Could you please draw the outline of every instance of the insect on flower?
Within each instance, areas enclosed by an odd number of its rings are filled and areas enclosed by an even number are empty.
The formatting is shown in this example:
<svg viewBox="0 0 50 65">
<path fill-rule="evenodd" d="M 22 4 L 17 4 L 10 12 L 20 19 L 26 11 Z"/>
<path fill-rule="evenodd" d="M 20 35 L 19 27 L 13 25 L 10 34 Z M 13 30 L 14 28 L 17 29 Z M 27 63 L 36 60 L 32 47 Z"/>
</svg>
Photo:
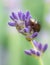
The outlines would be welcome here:
<svg viewBox="0 0 50 65">
<path fill-rule="evenodd" d="M 39 23 L 34 19 L 30 19 L 30 23 L 31 29 L 33 29 L 34 32 L 39 32 L 41 27 Z"/>
<path fill-rule="evenodd" d="M 18 31 L 20 33 L 24 35 L 25 35 L 26 39 L 29 41 L 33 40 L 33 38 L 37 37 L 38 33 L 40 30 L 40 24 L 38 23 L 33 19 L 32 20 L 32 16 L 31 16 L 29 11 L 28 11 L 25 13 L 24 13 L 20 11 L 20 12 L 17 13 L 17 14 L 13 12 L 12 11 L 12 15 L 9 17 L 11 18 L 13 22 L 8 22 L 9 25 L 15 27 L 16 27 L 16 28 Z"/>
<path fill-rule="evenodd" d="M 30 14 L 30 12 L 28 11 L 25 13 L 24 13 L 20 11 L 20 12 L 17 13 L 17 14 L 13 12 L 12 13 L 10 17 L 13 22 L 8 22 L 9 25 L 15 27 L 16 27 L 17 31 L 25 36 L 26 39 L 31 42 L 31 43 L 33 47 L 32 49 L 27 50 L 23 51 L 25 52 L 25 54 L 32 56 L 32 55 L 36 57 L 41 57 L 43 53 L 47 50 L 48 46 L 48 44 L 45 44 L 44 46 L 40 43 L 34 40 L 32 40 L 36 37 L 37 37 L 38 34 L 41 28 L 40 22 L 39 24 L 35 19 L 34 20 Z"/>
</svg>

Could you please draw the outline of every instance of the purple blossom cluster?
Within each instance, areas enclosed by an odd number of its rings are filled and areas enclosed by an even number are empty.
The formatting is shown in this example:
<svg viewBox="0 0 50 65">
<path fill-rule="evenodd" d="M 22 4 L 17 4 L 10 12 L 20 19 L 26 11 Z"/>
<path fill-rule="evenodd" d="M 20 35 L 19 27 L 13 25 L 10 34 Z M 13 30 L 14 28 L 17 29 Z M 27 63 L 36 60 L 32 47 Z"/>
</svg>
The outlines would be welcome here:
<svg viewBox="0 0 50 65">
<path fill-rule="evenodd" d="M 32 41 L 33 44 L 35 48 L 29 49 L 31 50 L 27 50 L 23 51 L 25 52 L 25 54 L 29 55 L 40 56 L 47 50 L 48 46 L 48 44 L 45 44 L 44 46 L 40 43 L 34 40 L 34 41 L 32 40 L 36 37 L 37 37 L 39 29 L 41 28 L 39 27 L 38 29 L 39 23 L 37 27 L 37 24 L 35 26 L 33 23 L 33 26 L 30 20 L 32 19 L 32 17 L 29 12 L 28 10 L 26 13 L 24 13 L 20 11 L 20 13 L 19 11 L 17 14 L 13 12 L 12 11 L 12 15 L 10 17 L 12 21 L 13 22 L 8 22 L 9 25 L 13 27 L 17 27 L 16 28 L 18 31 L 20 33 L 24 35 L 25 35 L 26 39 L 30 41 Z M 34 21 L 32 22 L 38 23 L 36 22 L 35 21 L 34 19 L 33 19 Z M 30 26 L 30 24 L 31 24 L 31 25 Z"/>
<path fill-rule="evenodd" d="M 20 11 L 20 13 L 19 11 L 16 15 L 13 11 L 12 14 L 10 17 L 13 22 L 8 22 L 9 25 L 15 27 L 16 27 L 16 28 L 18 31 L 20 33 L 24 35 L 25 35 L 27 40 L 31 40 L 37 36 L 38 34 L 37 30 L 35 33 L 33 30 L 30 25 L 30 21 L 32 18 L 32 17 L 29 12 L 28 10 L 24 15 L 24 13 Z"/>
<path fill-rule="evenodd" d="M 48 44 L 45 44 L 44 46 L 40 43 L 38 43 L 38 42 L 34 40 L 33 43 L 33 44 L 35 47 L 35 49 L 33 48 L 29 50 L 25 50 L 25 52 L 24 50 L 25 54 L 30 55 L 40 56 L 47 50 L 48 46 Z"/>
</svg>

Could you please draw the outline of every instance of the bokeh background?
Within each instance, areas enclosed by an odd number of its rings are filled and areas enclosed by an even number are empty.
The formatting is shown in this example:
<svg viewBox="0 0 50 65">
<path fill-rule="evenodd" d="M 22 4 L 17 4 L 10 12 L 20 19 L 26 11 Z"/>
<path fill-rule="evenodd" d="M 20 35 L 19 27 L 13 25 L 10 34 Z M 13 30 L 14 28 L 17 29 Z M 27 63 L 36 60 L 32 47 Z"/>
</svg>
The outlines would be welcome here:
<svg viewBox="0 0 50 65">
<path fill-rule="evenodd" d="M 47 43 L 48 43 L 48 48 L 44 55 L 43 54 L 42 58 L 44 65 L 50 65 L 50 0 L 0 0 L 0 65 L 39 65 L 39 63 L 38 59 L 36 59 L 33 57 L 25 55 L 24 52 L 25 49 L 30 49 L 32 47 L 29 43 L 24 37 L 24 36 L 18 33 L 16 29 L 17 28 L 10 27 L 8 24 L 9 21 L 11 21 L 9 17 L 10 16 L 12 11 L 17 13 L 17 12 L 21 10 L 21 11 L 25 12 L 29 10 L 33 18 L 35 18 L 38 22 L 39 20 L 39 22 L 41 25 L 41 31 L 39 33 L 38 38 L 37 36 L 36 40 L 44 44 Z"/>
</svg>

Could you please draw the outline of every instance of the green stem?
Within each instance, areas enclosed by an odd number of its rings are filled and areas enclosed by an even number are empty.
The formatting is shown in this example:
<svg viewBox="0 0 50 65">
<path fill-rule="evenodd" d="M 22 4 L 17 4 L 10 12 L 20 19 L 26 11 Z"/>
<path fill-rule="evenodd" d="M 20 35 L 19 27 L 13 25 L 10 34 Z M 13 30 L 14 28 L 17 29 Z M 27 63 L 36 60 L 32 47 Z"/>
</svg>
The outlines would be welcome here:
<svg viewBox="0 0 50 65">
<path fill-rule="evenodd" d="M 30 41 L 31 44 L 34 49 L 36 49 L 36 48 L 33 43 L 34 42 Z"/>
<path fill-rule="evenodd" d="M 42 59 L 40 57 L 39 60 L 40 65 L 44 65 Z"/>
</svg>

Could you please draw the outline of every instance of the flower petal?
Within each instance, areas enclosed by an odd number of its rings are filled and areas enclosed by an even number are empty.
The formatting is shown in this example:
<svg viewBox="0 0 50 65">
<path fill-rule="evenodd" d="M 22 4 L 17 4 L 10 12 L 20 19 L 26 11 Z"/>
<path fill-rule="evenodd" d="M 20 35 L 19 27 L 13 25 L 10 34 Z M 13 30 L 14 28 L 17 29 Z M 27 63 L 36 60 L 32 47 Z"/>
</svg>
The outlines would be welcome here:
<svg viewBox="0 0 50 65">
<path fill-rule="evenodd" d="M 8 25 L 13 26 L 15 26 L 15 22 L 11 23 L 13 22 L 8 22 Z"/>
<path fill-rule="evenodd" d="M 25 50 L 24 52 L 26 53 L 24 54 L 31 55 L 31 51 L 29 50 Z"/>
<path fill-rule="evenodd" d="M 25 14 L 23 12 L 22 16 L 22 20 L 25 21 Z"/>
<path fill-rule="evenodd" d="M 38 56 L 40 56 L 40 52 L 37 51 L 36 54 Z"/>
<path fill-rule="evenodd" d="M 45 52 L 48 47 L 48 44 L 45 44 L 43 48 L 43 52 Z"/>
<path fill-rule="evenodd" d="M 26 13 L 26 20 L 25 21 L 29 22 L 29 21 L 31 17 L 30 12 L 28 10 Z"/>
<path fill-rule="evenodd" d="M 30 29 L 29 31 L 29 28 L 24 28 L 24 32 L 29 33 Z"/>
<path fill-rule="evenodd" d="M 22 12 L 21 11 L 19 12 L 18 13 L 19 18 L 21 21 L 22 17 Z"/>
<path fill-rule="evenodd" d="M 28 27 L 29 26 L 29 22 L 27 21 L 25 21 L 25 26 Z"/>
<path fill-rule="evenodd" d="M 37 48 L 38 46 L 38 42 L 34 40 L 33 39 L 33 43 Z"/>
<path fill-rule="evenodd" d="M 32 54 L 36 54 L 35 50 L 34 49 L 30 49 L 30 50 Z"/>
<path fill-rule="evenodd" d="M 32 34 L 32 38 L 33 38 L 37 37 L 38 33 L 39 32 L 36 32 Z"/>
<path fill-rule="evenodd" d="M 43 44 L 39 43 L 38 48 L 41 52 L 42 50 L 42 45 Z"/>
<path fill-rule="evenodd" d="M 14 17 L 12 16 L 9 17 L 14 21 Z"/>
<path fill-rule="evenodd" d="M 26 19 L 30 16 L 30 12 L 28 10 L 26 13 Z"/>
<path fill-rule="evenodd" d="M 18 19 L 17 15 L 13 12 L 12 13 L 12 17 L 13 15 L 14 19 L 17 19 L 18 21 Z"/>
</svg>

